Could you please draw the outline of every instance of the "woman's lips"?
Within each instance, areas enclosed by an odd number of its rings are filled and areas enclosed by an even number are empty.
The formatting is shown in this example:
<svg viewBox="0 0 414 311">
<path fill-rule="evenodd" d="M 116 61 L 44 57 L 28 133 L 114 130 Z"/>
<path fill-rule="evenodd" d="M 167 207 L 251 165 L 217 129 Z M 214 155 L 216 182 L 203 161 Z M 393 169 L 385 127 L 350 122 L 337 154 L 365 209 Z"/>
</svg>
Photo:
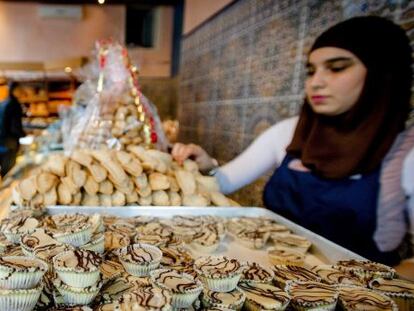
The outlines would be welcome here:
<svg viewBox="0 0 414 311">
<path fill-rule="evenodd" d="M 317 104 L 321 104 L 325 101 L 328 96 L 316 95 L 312 96 L 311 97 L 312 103 Z"/>
</svg>

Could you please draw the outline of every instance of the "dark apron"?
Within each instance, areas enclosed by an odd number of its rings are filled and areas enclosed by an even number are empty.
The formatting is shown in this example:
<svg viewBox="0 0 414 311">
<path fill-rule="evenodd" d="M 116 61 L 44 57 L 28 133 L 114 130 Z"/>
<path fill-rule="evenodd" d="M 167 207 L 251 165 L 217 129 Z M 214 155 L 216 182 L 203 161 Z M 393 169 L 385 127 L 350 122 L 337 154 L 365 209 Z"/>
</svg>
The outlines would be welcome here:
<svg viewBox="0 0 414 311">
<path fill-rule="evenodd" d="M 308 229 L 369 259 L 391 265 L 398 263 L 400 259 L 397 252 L 383 252 L 379 251 L 373 239 L 376 226 L 377 209 L 380 175 L 380 168 L 357 179 L 348 178 L 337 180 L 326 179 L 319 177 L 312 173 L 299 171 L 288 168 L 288 164 L 293 158 L 287 155 L 279 168 L 277 168 L 265 187 L 263 198 L 266 207 L 279 214 Z"/>
</svg>

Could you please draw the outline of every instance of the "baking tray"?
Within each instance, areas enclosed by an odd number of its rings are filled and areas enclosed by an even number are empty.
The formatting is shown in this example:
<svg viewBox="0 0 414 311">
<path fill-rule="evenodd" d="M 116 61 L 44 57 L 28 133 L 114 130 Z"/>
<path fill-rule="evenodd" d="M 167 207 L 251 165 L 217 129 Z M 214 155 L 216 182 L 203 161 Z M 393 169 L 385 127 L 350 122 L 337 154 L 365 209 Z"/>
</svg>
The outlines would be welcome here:
<svg viewBox="0 0 414 311">
<path fill-rule="evenodd" d="M 219 216 L 227 218 L 244 216 L 257 217 L 263 216 L 270 218 L 287 227 L 294 233 L 303 236 L 310 240 L 313 244 L 305 259 L 305 265 L 309 267 L 321 264 L 331 264 L 339 260 L 354 259 L 364 260 L 364 258 L 306 229 L 271 211 L 264 208 L 252 207 L 169 207 L 147 206 L 104 207 L 74 206 L 51 206 L 47 208 L 48 214 L 70 213 L 101 214 L 114 215 L 122 217 L 131 217 L 141 215 L 157 217 L 171 217 L 175 215 L 185 215 L 189 216 L 210 215 Z M 244 261 L 254 261 L 266 266 L 271 266 L 265 249 L 259 250 L 249 249 L 238 243 L 231 237 L 227 235 L 225 239 L 220 245 L 219 249 L 214 254 L 219 255 L 224 255 Z M 196 256 L 203 254 L 197 253 Z"/>
</svg>

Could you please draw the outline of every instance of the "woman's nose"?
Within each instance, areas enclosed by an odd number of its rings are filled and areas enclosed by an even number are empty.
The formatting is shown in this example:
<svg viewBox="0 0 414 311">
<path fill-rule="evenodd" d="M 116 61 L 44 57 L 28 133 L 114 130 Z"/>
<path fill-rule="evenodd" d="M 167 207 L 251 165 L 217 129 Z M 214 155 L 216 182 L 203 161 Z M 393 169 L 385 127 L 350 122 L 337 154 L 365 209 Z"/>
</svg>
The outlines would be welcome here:
<svg viewBox="0 0 414 311">
<path fill-rule="evenodd" d="M 324 73 L 323 70 L 316 70 L 315 72 L 310 79 L 311 79 L 310 84 L 310 85 L 313 89 L 317 89 L 324 88 L 326 85 L 326 78 Z"/>
</svg>

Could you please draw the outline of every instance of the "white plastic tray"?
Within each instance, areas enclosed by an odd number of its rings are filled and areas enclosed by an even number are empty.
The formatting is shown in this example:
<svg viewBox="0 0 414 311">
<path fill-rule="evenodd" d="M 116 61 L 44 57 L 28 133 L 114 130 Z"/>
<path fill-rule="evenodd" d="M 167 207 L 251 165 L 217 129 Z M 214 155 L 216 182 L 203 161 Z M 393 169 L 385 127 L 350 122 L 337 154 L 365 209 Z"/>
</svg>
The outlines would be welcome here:
<svg viewBox="0 0 414 311">
<path fill-rule="evenodd" d="M 311 241 L 313 245 L 311 249 L 306 256 L 305 262 L 306 266 L 310 266 L 333 263 L 339 260 L 352 259 L 358 259 L 363 260 L 364 258 L 310 231 L 292 222 L 287 219 L 264 208 L 250 207 L 210 207 L 206 208 L 194 207 L 166 207 L 144 206 L 105 207 L 65 206 L 54 206 L 47 208 L 49 214 L 70 213 L 82 213 L 91 214 L 96 213 L 101 214 L 114 215 L 122 217 L 131 217 L 141 215 L 157 217 L 171 217 L 175 215 L 212 215 L 224 217 L 234 217 L 245 216 L 256 217 L 265 216 L 273 219 L 289 228 L 292 232 L 305 237 Z M 233 238 L 227 236 L 215 253 L 225 255 L 245 261 L 254 261 L 267 266 L 271 266 L 266 253 L 266 249 L 258 250 L 254 250 L 247 248 L 233 240 Z M 193 254 L 196 255 L 204 255 L 202 254 Z"/>
</svg>

